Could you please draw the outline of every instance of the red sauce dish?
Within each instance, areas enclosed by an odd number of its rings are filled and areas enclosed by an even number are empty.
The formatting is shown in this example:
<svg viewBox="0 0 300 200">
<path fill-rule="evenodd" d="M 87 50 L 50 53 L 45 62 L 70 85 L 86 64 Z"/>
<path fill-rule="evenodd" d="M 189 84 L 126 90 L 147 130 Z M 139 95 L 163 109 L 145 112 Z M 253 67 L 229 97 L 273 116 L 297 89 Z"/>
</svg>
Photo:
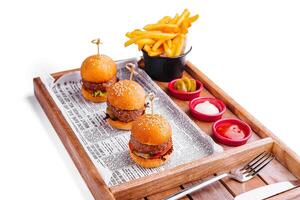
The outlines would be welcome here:
<svg viewBox="0 0 300 200">
<path fill-rule="evenodd" d="M 250 126 L 244 122 L 240 120 L 232 118 L 228 118 L 224 119 L 221 119 L 215 122 L 212 127 L 213 134 L 216 140 L 219 142 L 229 146 L 239 146 L 245 144 L 247 141 L 252 135 Z"/>
<path fill-rule="evenodd" d="M 181 91 L 174 89 L 174 85 L 177 80 L 179 80 L 180 79 L 176 79 L 169 82 L 168 87 L 168 89 L 171 95 L 178 99 L 186 101 L 189 101 L 195 98 L 199 97 L 200 93 L 203 89 L 204 88 L 202 83 L 198 80 L 196 80 L 196 91 L 192 92 L 187 92 Z"/>
<path fill-rule="evenodd" d="M 222 118 L 222 116 L 226 110 L 226 106 L 225 105 L 221 100 L 209 97 L 199 97 L 194 99 L 189 103 L 189 105 L 190 113 L 196 118 L 203 121 L 211 122 L 216 121 Z M 219 113 L 212 115 L 202 113 L 197 111 L 195 108 L 199 103 L 203 103 L 204 102 L 207 101 L 217 107 L 219 111 Z"/>
</svg>

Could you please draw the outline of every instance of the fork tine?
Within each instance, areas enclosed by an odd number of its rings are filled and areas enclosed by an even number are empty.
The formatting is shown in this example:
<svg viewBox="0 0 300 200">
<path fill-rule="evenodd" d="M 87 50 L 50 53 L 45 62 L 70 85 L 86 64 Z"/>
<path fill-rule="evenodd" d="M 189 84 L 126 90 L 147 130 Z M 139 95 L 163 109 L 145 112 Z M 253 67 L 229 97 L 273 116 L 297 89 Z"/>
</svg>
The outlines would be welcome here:
<svg viewBox="0 0 300 200">
<path fill-rule="evenodd" d="M 246 174 L 246 177 L 250 176 L 254 176 L 260 171 L 274 159 L 276 157 L 272 154 L 271 154 L 258 165 Z"/>
<path fill-rule="evenodd" d="M 266 151 L 263 152 L 257 156 L 249 162 L 241 169 L 239 170 L 241 171 L 249 169 L 250 167 L 254 165 L 262 159 L 268 152 L 264 152 Z"/>
<path fill-rule="evenodd" d="M 263 156 L 254 163 L 253 164 L 248 166 L 247 169 L 245 169 L 243 173 L 246 174 L 244 173 L 249 173 L 255 170 L 255 168 L 256 168 L 266 161 L 271 155 L 272 157 L 272 154 L 268 152 L 266 152 Z"/>
<path fill-rule="evenodd" d="M 260 168 L 256 169 L 251 173 L 248 175 L 246 176 L 251 176 L 249 175 L 254 176 L 258 173 L 275 158 L 276 157 L 272 154 L 267 161 L 267 162 L 264 163 Z"/>
<path fill-rule="evenodd" d="M 252 162 L 258 158 L 263 154 L 266 152 L 262 152 L 262 153 L 258 155 L 246 164 L 245 164 L 243 168 L 240 169 L 241 171 L 247 168 Z"/>
</svg>

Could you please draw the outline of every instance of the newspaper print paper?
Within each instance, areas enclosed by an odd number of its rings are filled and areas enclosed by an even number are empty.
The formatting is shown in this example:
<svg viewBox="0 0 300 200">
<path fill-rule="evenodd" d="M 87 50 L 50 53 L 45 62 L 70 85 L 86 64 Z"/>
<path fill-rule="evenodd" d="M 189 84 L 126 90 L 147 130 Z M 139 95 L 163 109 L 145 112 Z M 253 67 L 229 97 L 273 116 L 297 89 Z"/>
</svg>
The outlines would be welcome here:
<svg viewBox="0 0 300 200">
<path fill-rule="evenodd" d="M 105 120 L 106 103 L 93 103 L 85 101 L 80 92 L 81 86 L 81 78 L 79 72 L 72 72 L 64 75 L 55 82 L 52 77 L 48 76 L 41 77 L 50 94 L 60 109 L 87 153 L 106 183 L 109 187 L 118 185 L 125 182 L 136 179 L 195 160 L 211 154 L 215 151 L 217 146 L 210 137 L 197 127 L 197 126 L 168 96 L 142 69 L 135 69 L 139 72 L 134 78 L 145 90 L 148 93 L 153 91 L 158 99 L 154 104 L 155 113 L 163 115 L 168 120 L 172 127 L 173 131 L 173 144 L 174 150 L 169 161 L 161 167 L 149 169 L 142 168 L 131 161 L 128 150 L 128 143 L 130 135 L 130 131 L 123 131 L 112 128 Z M 118 66 L 118 79 L 129 79 L 130 73 L 124 66 L 128 61 L 136 63 L 136 59 L 131 60 L 117 62 Z"/>
</svg>

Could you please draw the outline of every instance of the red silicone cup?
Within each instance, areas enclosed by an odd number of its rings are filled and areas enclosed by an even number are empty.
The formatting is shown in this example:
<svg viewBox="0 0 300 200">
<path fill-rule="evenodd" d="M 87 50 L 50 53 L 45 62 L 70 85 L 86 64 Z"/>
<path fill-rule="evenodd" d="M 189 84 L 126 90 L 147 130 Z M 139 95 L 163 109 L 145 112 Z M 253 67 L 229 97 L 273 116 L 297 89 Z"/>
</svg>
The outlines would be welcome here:
<svg viewBox="0 0 300 200">
<path fill-rule="evenodd" d="M 211 122 L 216 121 L 222 118 L 222 116 L 226 110 L 226 106 L 225 105 L 221 100 L 209 97 L 200 97 L 193 99 L 189 104 L 189 108 L 192 115 L 193 116 L 198 119 L 204 121 Z M 199 112 L 196 110 L 195 109 L 195 108 L 197 104 L 205 102 L 205 101 L 209 101 L 209 102 L 217 107 L 219 111 L 219 113 L 214 115 L 210 115 Z"/>
<path fill-rule="evenodd" d="M 221 119 L 215 122 L 212 127 L 213 134 L 215 139 L 219 142 L 226 145 L 231 146 L 240 146 L 246 143 L 247 141 L 252 135 L 251 129 L 249 125 L 242 121 L 237 119 L 231 118 L 227 118 L 225 119 Z M 231 139 L 223 136 L 219 133 L 217 132 L 217 128 L 224 123 L 229 123 L 235 125 L 237 125 L 244 131 L 246 136 L 242 139 Z"/>
<path fill-rule="evenodd" d="M 174 90 L 174 85 L 177 80 L 179 80 L 180 79 L 176 79 L 169 82 L 168 87 L 168 89 L 171 95 L 176 98 L 181 100 L 188 101 L 189 101 L 195 98 L 199 97 L 200 93 L 203 89 L 203 85 L 200 81 L 196 80 L 196 91 L 192 92 L 189 92 L 179 91 L 175 89 Z"/>
</svg>

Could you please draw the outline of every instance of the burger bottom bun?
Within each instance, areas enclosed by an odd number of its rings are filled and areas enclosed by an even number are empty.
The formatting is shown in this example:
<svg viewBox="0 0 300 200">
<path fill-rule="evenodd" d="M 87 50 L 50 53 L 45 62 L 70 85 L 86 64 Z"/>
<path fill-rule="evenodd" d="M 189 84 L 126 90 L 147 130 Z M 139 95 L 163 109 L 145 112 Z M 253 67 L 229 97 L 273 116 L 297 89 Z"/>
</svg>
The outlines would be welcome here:
<svg viewBox="0 0 300 200">
<path fill-rule="evenodd" d="M 87 90 L 85 90 L 82 86 L 81 91 L 81 92 L 83 96 L 86 100 L 91 101 L 96 103 L 105 102 L 107 98 L 107 95 L 103 96 L 98 96 L 96 97 L 92 96 L 92 94 Z"/>
<path fill-rule="evenodd" d="M 173 151 L 167 151 L 169 152 L 162 157 L 164 158 L 150 159 L 146 159 L 136 155 L 132 152 L 130 150 L 130 156 L 133 161 L 139 165 L 145 168 L 151 168 L 158 167 L 162 165 L 169 160 L 170 156 L 172 152 Z"/>
<path fill-rule="evenodd" d="M 112 127 L 123 130 L 131 130 L 132 126 L 132 122 L 127 122 L 129 123 L 119 121 L 117 120 L 113 120 L 109 118 L 108 117 L 107 121 Z"/>
</svg>

